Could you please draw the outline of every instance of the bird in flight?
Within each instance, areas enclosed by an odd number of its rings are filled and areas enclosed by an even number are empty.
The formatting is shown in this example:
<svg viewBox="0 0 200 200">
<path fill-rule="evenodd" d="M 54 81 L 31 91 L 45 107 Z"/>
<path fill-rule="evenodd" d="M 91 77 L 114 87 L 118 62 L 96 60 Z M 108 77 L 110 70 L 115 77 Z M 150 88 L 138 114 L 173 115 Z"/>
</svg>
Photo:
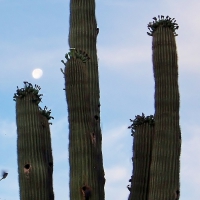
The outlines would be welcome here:
<svg viewBox="0 0 200 200">
<path fill-rule="evenodd" d="M 2 171 L 2 179 L 1 177 L 0 182 L 1 180 L 6 178 L 8 174 L 8 173 L 4 171 Z"/>
</svg>

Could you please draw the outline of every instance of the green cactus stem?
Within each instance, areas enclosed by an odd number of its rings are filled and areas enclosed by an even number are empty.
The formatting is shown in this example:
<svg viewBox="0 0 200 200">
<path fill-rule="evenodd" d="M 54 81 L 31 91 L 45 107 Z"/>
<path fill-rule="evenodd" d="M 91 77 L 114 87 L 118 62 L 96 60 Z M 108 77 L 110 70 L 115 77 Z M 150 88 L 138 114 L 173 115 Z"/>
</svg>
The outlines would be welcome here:
<svg viewBox="0 0 200 200">
<path fill-rule="evenodd" d="M 153 115 L 148 116 L 146 117 L 142 112 L 142 115 L 137 115 L 134 120 L 130 120 L 133 124 L 127 128 L 130 128 L 132 133 L 134 137 L 133 146 L 133 159 L 132 157 L 133 165 L 133 171 L 132 176 L 129 182 L 131 182 L 131 186 L 127 186 L 130 191 L 129 200 L 144 200 L 148 199 L 149 184 L 150 168 L 151 161 L 152 147 L 153 138 L 154 130 L 154 119 Z"/>
<path fill-rule="evenodd" d="M 53 186 L 53 158 L 52 154 L 51 137 L 50 126 L 48 125 L 53 124 L 49 122 L 50 119 L 54 119 L 51 115 L 51 110 L 47 110 L 49 109 L 45 106 L 44 109 L 42 109 L 39 107 L 40 114 L 41 112 L 40 119 L 42 127 L 42 134 L 44 135 L 43 144 L 43 151 L 46 152 L 46 157 L 48 168 L 48 183 L 49 189 L 49 200 L 53 200 L 54 199 Z"/>
<path fill-rule="evenodd" d="M 64 75 L 65 73 L 65 86 L 66 96 L 68 107 L 69 133 L 69 154 L 70 176 L 70 199 L 74 199 L 78 200 L 87 199 L 85 196 L 87 192 L 90 193 L 91 200 L 98 200 L 103 199 L 98 192 L 98 174 L 97 167 L 98 165 L 96 157 L 97 156 L 96 143 L 96 134 L 93 130 L 92 125 L 92 119 L 90 107 L 88 85 L 88 74 L 86 64 L 81 61 L 83 60 L 71 56 L 67 63 L 66 61 Z M 90 191 L 87 189 L 90 188 Z"/>
<path fill-rule="evenodd" d="M 14 100 L 16 101 L 16 112 L 17 134 L 17 144 L 18 166 L 19 179 L 20 195 L 21 200 L 31 199 L 44 200 L 52 200 L 54 199 L 52 183 L 52 172 L 50 177 L 49 168 L 49 160 L 53 159 L 49 159 L 52 155 L 50 157 L 51 152 L 49 147 L 51 146 L 50 142 L 50 133 L 47 134 L 42 125 L 41 117 L 43 117 L 39 110 L 38 104 L 41 100 L 41 96 L 39 93 L 39 87 L 35 85 L 35 89 L 29 82 L 24 82 L 25 86 L 21 89 L 17 88 L 17 90 L 14 96 Z"/>
<path fill-rule="evenodd" d="M 99 77 L 98 72 L 97 50 L 96 46 L 97 40 L 97 36 L 99 32 L 97 25 L 95 14 L 95 0 L 89 0 L 85 1 L 79 0 L 70 0 L 70 21 L 69 40 L 69 44 L 70 48 L 80 49 L 85 52 L 90 56 L 90 60 L 85 64 L 87 65 L 88 77 L 89 99 L 92 119 L 92 123 L 93 131 L 96 135 L 97 157 L 97 162 L 100 164 L 97 166 L 99 185 L 99 193 L 103 200 L 104 192 L 104 182 L 105 182 L 103 165 L 102 146 L 102 137 L 100 125 L 100 107 L 97 105 L 100 105 Z M 98 120 L 94 117 L 98 115 Z"/>
<path fill-rule="evenodd" d="M 180 183 L 179 184 L 180 174 L 180 157 L 181 137 L 181 133 L 179 123 L 179 99 L 178 76 L 178 66 L 176 44 L 175 40 L 174 29 L 170 26 L 165 26 L 162 24 L 165 22 L 175 20 L 168 17 L 168 20 L 164 19 L 164 16 L 161 16 L 161 20 L 165 20 L 163 23 L 158 22 L 154 31 L 153 32 L 152 48 L 153 52 L 152 58 L 153 62 L 153 68 L 155 83 L 155 132 L 153 146 L 152 159 L 150 177 L 150 182 L 149 199 L 158 200 L 179 199 Z"/>
</svg>

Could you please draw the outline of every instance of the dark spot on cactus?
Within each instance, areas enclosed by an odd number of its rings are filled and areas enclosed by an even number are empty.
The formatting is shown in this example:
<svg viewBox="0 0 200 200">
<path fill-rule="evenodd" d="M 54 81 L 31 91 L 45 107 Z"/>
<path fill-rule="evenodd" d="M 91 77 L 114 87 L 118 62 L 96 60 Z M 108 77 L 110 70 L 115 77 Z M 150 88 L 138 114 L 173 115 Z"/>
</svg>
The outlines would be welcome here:
<svg viewBox="0 0 200 200">
<path fill-rule="evenodd" d="M 99 119 L 99 118 L 96 114 L 94 117 L 97 122 Z"/>
<path fill-rule="evenodd" d="M 45 125 L 42 121 L 41 123 L 41 124 L 44 129 Z"/>
<path fill-rule="evenodd" d="M 24 165 L 24 167 L 25 169 L 29 169 L 30 168 L 30 164 L 28 164 Z"/>
<path fill-rule="evenodd" d="M 178 200 L 180 196 L 180 191 L 178 190 L 176 190 L 175 195 L 175 200 Z"/>
<path fill-rule="evenodd" d="M 89 186 L 85 185 L 82 187 L 82 193 L 85 200 L 89 200 L 89 199 L 91 196 L 91 188 Z"/>
<path fill-rule="evenodd" d="M 99 32 L 99 28 L 96 29 L 96 33 L 98 36 Z"/>
<path fill-rule="evenodd" d="M 49 162 L 48 164 L 50 168 L 51 167 L 52 169 L 53 165 L 53 162 Z"/>
<path fill-rule="evenodd" d="M 102 105 L 98 104 L 98 108 L 99 107 Z"/>
<path fill-rule="evenodd" d="M 29 164 L 25 164 L 24 167 L 24 173 L 26 178 L 29 179 L 29 175 L 31 171 L 31 165 Z"/>
</svg>

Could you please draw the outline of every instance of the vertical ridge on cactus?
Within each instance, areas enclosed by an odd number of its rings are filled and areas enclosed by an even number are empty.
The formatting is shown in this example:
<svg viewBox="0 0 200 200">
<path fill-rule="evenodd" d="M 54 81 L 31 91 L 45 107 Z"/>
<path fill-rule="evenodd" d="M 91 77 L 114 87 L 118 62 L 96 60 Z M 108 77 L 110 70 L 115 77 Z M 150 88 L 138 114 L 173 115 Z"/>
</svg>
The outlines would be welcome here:
<svg viewBox="0 0 200 200">
<path fill-rule="evenodd" d="M 169 26 L 163 26 L 161 22 L 156 28 L 153 33 L 153 38 L 152 47 L 153 53 L 152 57 L 153 61 L 153 68 L 155 83 L 155 132 L 153 146 L 152 159 L 150 177 L 150 182 L 149 199 L 159 200 L 162 199 L 180 199 L 177 196 L 177 191 L 180 191 L 180 185 L 179 181 L 180 177 L 180 158 L 181 136 L 180 128 L 179 123 L 179 99 L 178 76 L 178 66 L 175 36 L 173 27 L 169 23 Z M 172 22 L 170 17 L 168 21 Z"/>
</svg>

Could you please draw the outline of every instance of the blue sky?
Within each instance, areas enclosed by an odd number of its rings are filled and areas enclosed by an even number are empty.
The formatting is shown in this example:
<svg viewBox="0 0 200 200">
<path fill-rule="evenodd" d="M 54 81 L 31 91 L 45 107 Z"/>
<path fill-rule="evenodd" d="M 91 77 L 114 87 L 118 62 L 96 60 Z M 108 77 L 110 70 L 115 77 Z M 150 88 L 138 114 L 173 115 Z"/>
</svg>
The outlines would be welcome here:
<svg viewBox="0 0 200 200">
<path fill-rule="evenodd" d="M 161 0 L 146 1 L 116 0 L 96 0 L 96 14 L 98 26 L 100 30 L 98 37 L 97 48 L 98 52 L 101 102 L 101 123 L 103 138 L 104 165 L 106 180 L 105 191 L 107 200 L 117 199 L 122 200 L 127 199 L 128 195 L 127 185 L 132 171 L 132 138 L 127 128 L 130 124 L 129 119 L 143 112 L 147 115 L 154 114 L 154 83 L 151 58 L 152 54 L 151 46 L 152 38 L 147 35 L 147 24 L 155 16 L 160 14 L 175 17 L 180 27 L 176 38 L 178 51 L 180 100 L 180 123 L 182 134 L 181 173 L 181 200 L 200 199 L 200 175 L 199 171 L 200 165 L 200 133 L 200 94 L 199 90 L 200 82 L 200 42 L 199 38 L 200 32 L 199 24 L 200 12 L 200 2 L 196 0 L 187 1 L 183 0 L 169 1 Z M 46 106 L 51 109 L 54 119 L 51 128 L 54 163 L 54 187 L 55 199 L 68 199 L 69 194 L 68 187 L 69 180 L 68 161 L 68 132 L 67 109 L 64 90 L 64 80 L 60 69 L 64 65 L 60 62 L 68 50 L 69 14 L 69 0 L 37 0 L 33 1 L 17 0 L 0 0 L 0 95 L 0 169 L 6 169 L 9 173 L 8 177 L 0 182 L 0 199 L 7 200 L 19 200 L 19 191 L 17 166 L 16 143 L 15 103 L 12 98 L 17 86 L 22 87 L 25 80 L 41 86 L 41 91 L 44 95 L 42 106 Z M 31 74 L 34 68 L 40 68 L 44 71 L 42 78 L 37 80 L 32 78 Z"/>
</svg>

